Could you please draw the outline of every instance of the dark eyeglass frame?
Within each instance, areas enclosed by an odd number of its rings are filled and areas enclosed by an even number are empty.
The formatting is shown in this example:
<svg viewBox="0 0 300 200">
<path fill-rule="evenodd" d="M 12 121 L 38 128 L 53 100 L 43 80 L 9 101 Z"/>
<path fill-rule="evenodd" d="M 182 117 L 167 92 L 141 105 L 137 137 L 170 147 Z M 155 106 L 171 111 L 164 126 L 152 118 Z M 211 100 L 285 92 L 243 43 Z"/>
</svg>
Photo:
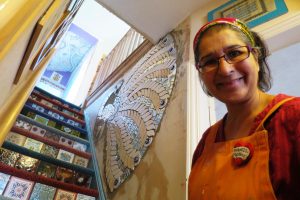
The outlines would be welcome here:
<svg viewBox="0 0 300 200">
<path fill-rule="evenodd" d="M 237 49 L 245 47 L 247 48 L 247 55 L 246 57 L 241 59 L 242 60 L 234 61 L 230 60 L 230 59 L 226 53 L 223 55 L 219 57 L 215 58 L 214 58 L 217 64 L 217 66 L 207 71 L 205 71 L 202 69 L 206 66 L 201 66 L 199 60 L 196 64 L 196 69 L 201 73 L 207 73 L 214 70 L 215 68 L 216 70 L 219 66 L 221 57 L 222 58 L 224 58 L 227 63 L 230 64 L 235 64 L 241 62 L 246 59 L 249 58 L 251 52 L 253 52 L 253 50 L 257 47 L 251 47 L 250 45 L 247 45 L 243 46 L 239 46 L 229 49 L 232 50 Z"/>
</svg>

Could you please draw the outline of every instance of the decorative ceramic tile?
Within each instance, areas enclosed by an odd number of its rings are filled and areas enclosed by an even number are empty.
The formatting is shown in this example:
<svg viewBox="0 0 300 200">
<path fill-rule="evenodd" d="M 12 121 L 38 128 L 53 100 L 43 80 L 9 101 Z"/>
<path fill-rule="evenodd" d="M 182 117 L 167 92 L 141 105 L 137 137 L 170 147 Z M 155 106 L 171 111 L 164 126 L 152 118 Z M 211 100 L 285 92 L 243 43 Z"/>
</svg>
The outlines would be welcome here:
<svg viewBox="0 0 300 200">
<path fill-rule="evenodd" d="M 35 119 L 36 114 L 33 112 L 28 112 L 24 114 L 26 115 L 26 116 L 32 119 Z"/>
<path fill-rule="evenodd" d="M 62 130 L 62 131 L 70 134 L 72 131 L 72 129 L 68 127 L 64 126 L 63 127 L 62 125 L 60 130 Z"/>
<path fill-rule="evenodd" d="M 67 146 L 72 147 L 74 143 L 74 141 L 70 139 L 64 137 L 60 137 L 59 143 L 64 145 Z"/>
<path fill-rule="evenodd" d="M 19 127 L 21 127 L 23 125 L 24 121 L 19 119 L 16 119 L 15 124 L 14 122 L 14 126 Z"/>
<path fill-rule="evenodd" d="M 75 183 L 76 185 L 89 188 L 92 180 L 92 177 L 88 175 L 80 173 L 75 173 L 74 181 L 74 185 Z"/>
<path fill-rule="evenodd" d="M 73 145 L 73 148 L 78 150 L 81 151 L 86 152 L 87 148 L 87 145 L 80 143 L 76 141 L 75 141 Z"/>
<path fill-rule="evenodd" d="M 53 112 L 49 110 L 47 114 L 58 120 L 59 120 L 63 121 L 64 119 L 65 118 L 57 113 Z"/>
<path fill-rule="evenodd" d="M 44 137 L 50 140 L 57 142 L 59 142 L 60 138 L 60 136 L 56 134 L 52 133 L 48 131 L 46 132 Z"/>
<path fill-rule="evenodd" d="M 42 146 L 43 148 L 44 143 L 41 142 L 33 139 L 31 138 L 27 138 L 24 144 L 24 147 L 33 151 L 37 152 L 41 152 Z"/>
<path fill-rule="evenodd" d="M 38 166 L 37 170 L 37 174 L 43 176 L 50 178 L 54 178 L 55 177 L 56 169 L 57 171 L 57 166 L 43 161 L 41 161 Z"/>
<path fill-rule="evenodd" d="M 58 189 L 54 200 L 75 200 L 76 194 L 76 193 L 71 192 L 60 189 Z"/>
<path fill-rule="evenodd" d="M 49 107 L 52 107 L 54 105 L 48 101 L 47 101 L 43 99 L 42 98 L 40 102 L 45 105 Z"/>
<path fill-rule="evenodd" d="M 32 125 L 29 123 L 22 120 L 17 119 L 15 123 L 15 126 L 19 128 L 25 129 L 26 130 L 30 130 L 30 129 Z"/>
<path fill-rule="evenodd" d="M 53 109 L 58 110 L 58 106 L 54 104 L 52 106 Z"/>
<path fill-rule="evenodd" d="M 62 111 L 63 109 L 60 105 L 58 108 L 59 111 Z"/>
<path fill-rule="evenodd" d="M 17 133 L 11 132 L 9 133 L 8 134 L 6 138 L 6 141 L 8 141 L 20 146 L 23 146 L 24 142 L 25 144 L 26 137 Z"/>
<path fill-rule="evenodd" d="M 59 123 L 56 123 L 55 127 L 56 129 L 61 130 L 62 126 L 62 124 L 58 122 Z"/>
<path fill-rule="evenodd" d="M 64 109 L 61 111 L 67 114 L 67 115 L 72 116 L 74 117 L 74 113 L 68 110 Z"/>
<path fill-rule="evenodd" d="M 79 115 L 75 113 L 74 112 L 74 117 L 77 119 L 83 120 L 83 116 Z"/>
<path fill-rule="evenodd" d="M 96 198 L 91 196 L 89 196 L 82 194 L 77 194 L 76 200 L 96 200 Z"/>
<path fill-rule="evenodd" d="M 52 120 L 49 120 L 48 124 L 47 125 L 54 128 L 56 127 L 56 122 Z"/>
<path fill-rule="evenodd" d="M 34 119 L 36 121 L 43 124 L 47 125 L 49 121 L 50 120 L 46 118 L 39 115 L 36 115 Z"/>
<path fill-rule="evenodd" d="M 85 158 L 81 157 L 77 155 L 75 155 L 74 159 L 73 164 L 81 166 L 85 168 L 89 165 L 88 164 L 89 160 Z"/>
<path fill-rule="evenodd" d="M 52 99 L 52 101 L 56 102 L 58 105 L 54 105 L 56 106 L 60 109 L 62 110 L 61 106 L 60 105 L 62 105 L 62 101 L 61 103 L 60 101 L 56 99 Z"/>
<path fill-rule="evenodd" d="M 76 137 L 80 137 L 80 132 L 76 130 L 72 130 L 70 134 L 76 136 Z"/>
<path fill-rule="evenodd" d="M 82 126 L 77 122 L 74 121 L 70 119 L 68 119 L 65 121 L 69 124 L 73 126 L 80 127 Z"/>
<path fill-rule="evenodd" d="M 55 179 L 59 181 L 61 181 L 67 183 L 73 183 L 74 173 L 72 170 L 61 167 L 58 167 L 56 172 Z"/>
<path fill-rule="evenodd" d="M 0 148 L 0 162 L 9 166 L 14 167 L 15 164 L 20 155 L 20 154 L 3 148 Z"/>
<path fill-rule="evenodd" d="M 41 100 L 42 99 L 33 94 L 31 94 L 29 98 L 33 99 L 40 102 Z"/>
<path fill-rule="evenodd" d="M 52 157 L 52 158 L 56 158 L 58 154 L 58 151 L 60 151 L 56 148 L 52 146 L 45 144 L 42 149 L 41 152 L 42 154 Z"/>
<path fill-rule="evenodd" d="M 75 126 L 75 121 L 71 120 L 72 119 L 67 119 L 67 121 L 66 122 L 71 125 L 74 126 Z"/>
<path fill-rule="evenodd" d="M 54 196 L 55 196 L 56 188 L 51 186 L 45 185 L 40 183 L 36 183 L 31 194 L 30 199 L 31 200 L 53 200 Z"/>
<path fill-rule="evenodd" d="M 15 165 L 16 168 L 27 171 L 28 172 L 32 172 L 33 174 L 36 170 L 39 162 L 39 160 L 29 157 L 30 156 L 21 155 L 17 161 Z"/>
<path fill-rule="evenodd" d="M 64 150 L 60 149 L 58 154 L 57 159 L 67 162 L 72 163 L 74 158 L 74 154 Z"/>
<path fill-rule="evenodd" d="M 32 102 L 31 107 L 40 112 L 44 112 L 45 111 L 45 107 L 44 109 L 43 107 L 33 103 Z"/>
<path fill-rule="evenodd" d="M 2 195 L 5 188 L 10 178 L 10 175 L 6 174 L 0 172 L 0 195 Z"/>
<path fill-rule="evenodd" d="M 74 114 L 74 118 L 82 120 L 84 119 L 79 115 L 75 113 Z"/>
<path fill-rule="evenodd" d="M 34 125 L 33 125 L 30 130 L 30 132 L 43 137 L 45 135 L 46 131 L 46 130 Z"/>
<path fill-rule="evenodd" d="M 31 191 L 34 184 L 32 181 L 30 181 L 23 179 L 15 177 L 11 177 L 11 178 L 7 187 L 5 190 L 4 195 L 5 197 L 9 197 L 14 199 L 23 200 L 27 200 L 29 197 Z"/>
</svg>

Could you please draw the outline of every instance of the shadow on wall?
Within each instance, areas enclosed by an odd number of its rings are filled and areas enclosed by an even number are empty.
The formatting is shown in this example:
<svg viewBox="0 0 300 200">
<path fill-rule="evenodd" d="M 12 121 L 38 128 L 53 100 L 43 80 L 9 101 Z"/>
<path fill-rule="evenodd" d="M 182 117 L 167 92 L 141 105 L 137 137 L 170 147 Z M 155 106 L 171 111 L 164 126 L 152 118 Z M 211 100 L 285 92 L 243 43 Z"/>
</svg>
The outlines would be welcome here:
<svg viewBox="0 0 300 200">
<path fill-rule="evenodd" d="M 165 173 L 162 165 L 156 154 L 149 150 L 147 156 L 150 161 L 151 159 L 151 163 L 143 162 L 141 162 L 140 167 L 139 165 L 141 172 L 142 170 L 145 174 L 152 173 L 148 175 L 141 177 L 141 183 L 139 186 L 138 190 L 137 199 L 162 199 L 167 200 L 168 181 L 166 177 L 164 175 Z"/>
<path fill-rule="evenodd" d="M 165 177 L 165 172 L 163 166 L 157 156 L 153 151 L 149 150 L 146 154 L 146 158 L 139 165 L 131 177 L 129 177 L 127 181 L 135 182 L 138 186 L 134 188 L 130 187 L 131 184 L 124 184 L 118 189 L 117 198 L 115 199 L 122 199 L 121 196 L 129 200 L 143 199 L 152 200 L 167 200 L 169 199 L 167 195 L 168 193 L 168 187 L 169 183 L 166 176 Z M 128 196 L 127 190 L 130 190 L 131 192 L 130 196 Z"/>
</svg>

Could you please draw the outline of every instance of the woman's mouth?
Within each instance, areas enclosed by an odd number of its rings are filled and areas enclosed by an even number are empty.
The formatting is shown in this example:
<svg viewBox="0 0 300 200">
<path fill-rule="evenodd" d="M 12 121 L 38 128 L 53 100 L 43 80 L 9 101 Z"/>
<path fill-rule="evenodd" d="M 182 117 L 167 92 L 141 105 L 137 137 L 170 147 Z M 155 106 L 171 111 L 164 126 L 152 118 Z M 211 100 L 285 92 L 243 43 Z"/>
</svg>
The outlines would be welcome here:
<svg viewBox="0 0 300 200">
<path fill-rule="evenodd" d="M 244 77 L 239 77 L 241 78 L 234 79 L 223 81 L 221 81 L 216 84 L 217 88 L 222 89 L 228 90 L 232 90 L 237 88 L 241 85 L 243 78 Z"/>
</svg>

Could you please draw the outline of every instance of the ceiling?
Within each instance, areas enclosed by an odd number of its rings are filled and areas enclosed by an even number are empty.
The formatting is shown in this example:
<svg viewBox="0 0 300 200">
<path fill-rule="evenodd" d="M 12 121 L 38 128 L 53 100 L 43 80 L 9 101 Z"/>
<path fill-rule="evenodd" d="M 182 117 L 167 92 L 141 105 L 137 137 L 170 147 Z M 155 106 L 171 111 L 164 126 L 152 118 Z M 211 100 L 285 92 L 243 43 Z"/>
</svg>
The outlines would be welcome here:
<svg viewBox="0 0 300 200">
<path fill-rule="evenodd" d="M 156 43 L 162 37 L 172 30 L 191 14 L 191 13 L 210 2 L 210 0 L 121 0 L 123 1 L 115 0 L 95 0 L 104 7 L 123 20 L 139 32 L 152 42 Z"/>
</svg>

